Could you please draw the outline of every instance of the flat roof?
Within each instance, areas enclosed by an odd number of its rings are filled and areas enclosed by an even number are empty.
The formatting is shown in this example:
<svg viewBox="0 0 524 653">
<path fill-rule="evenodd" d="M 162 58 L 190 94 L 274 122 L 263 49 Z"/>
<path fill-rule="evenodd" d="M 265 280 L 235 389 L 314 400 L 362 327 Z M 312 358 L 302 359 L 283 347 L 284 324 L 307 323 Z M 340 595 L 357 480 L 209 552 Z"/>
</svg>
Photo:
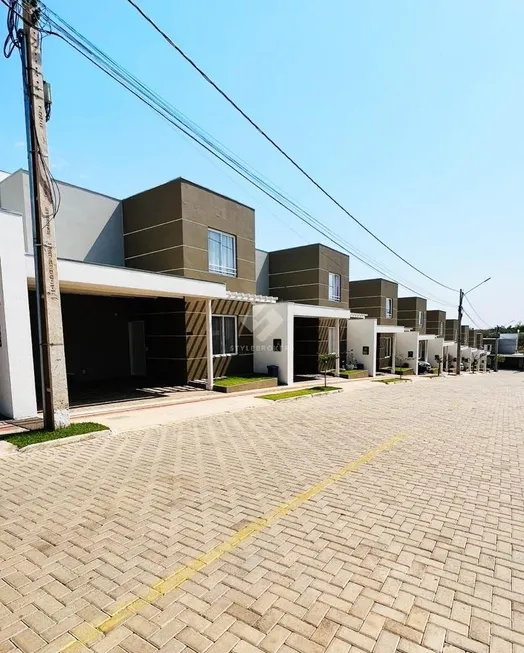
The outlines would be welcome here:
<svg viewBox="0 0 524 653">
<path fill-rule="evenodd" d="M 58 277 L 61 292 L 76 294 L 111 296 L 144 297 L 191 297 L 215 299 L 227 299 L 228 295 L 225 284 L 189 279 L 184 277 L 120 267 L 88 263 L 66 259 L 58 259 Z M 34 286 L 35 271 L 33 254 L 26 254 L 26 270 L 29 287 Z"/>
</svg>

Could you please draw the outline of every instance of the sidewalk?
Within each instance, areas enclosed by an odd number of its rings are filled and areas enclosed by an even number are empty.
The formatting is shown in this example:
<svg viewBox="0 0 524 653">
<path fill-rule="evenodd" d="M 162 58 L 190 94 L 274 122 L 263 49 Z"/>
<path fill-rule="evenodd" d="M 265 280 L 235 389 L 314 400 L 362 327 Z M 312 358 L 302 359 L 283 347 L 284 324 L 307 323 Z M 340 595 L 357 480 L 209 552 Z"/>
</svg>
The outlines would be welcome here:
<svg viewBox="0 0 524 653">
<path fill-rule="evenodd" d="M 269 403 L 257 397 L 263 394 L 280 392 L 311 387 L 323 384 L 323 378 L 297 383 L 292 386 L 283 386 L 266 390 L 254 390 L 229 394 L 206 391 L 195 393 L 182 394 L 176 398 L 147 400 L 96 405 L 71 409 L 71 422 L 98 422 L 108 427 L 114 432 L 130 431 L 203 417 L 237 412 Z M 383 385 L 373 382 L 391 375 L 385 375 L 374 379 L 348 379 L 329 377 L 328 383 L 342 388 L 345 393 Z M 24 431 L 24 429 L 5 422 L 0 422 L 0 436 Z M 406 378 L 413 382 L 432 382 L 428 378 L 414 375 Z"/>
</svg>

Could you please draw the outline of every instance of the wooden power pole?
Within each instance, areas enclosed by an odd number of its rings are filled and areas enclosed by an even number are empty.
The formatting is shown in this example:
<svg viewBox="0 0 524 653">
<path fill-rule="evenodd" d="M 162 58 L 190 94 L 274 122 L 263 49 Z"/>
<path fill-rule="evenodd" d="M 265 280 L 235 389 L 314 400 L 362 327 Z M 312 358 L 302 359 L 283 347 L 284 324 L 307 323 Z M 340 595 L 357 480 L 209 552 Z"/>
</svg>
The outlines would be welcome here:
<svg viewBox="0 0 524 653">
<path fill-rule="evenodd" d="M 48 160 L 46 102 L 41 59 L 41 38 L 38 28 L 39 10 L 37 0 L 30 0 L 23 3 L 23 34 L 22 54 L 29 156 L 29 169 L 31 184 L 36 294 L 38 312 L 44 427 L 51 430 L 62 428 L 68 425 L 70 420 L 64 343 L 57 260 L 52 189 L 52 181 Z"/>
</svg>

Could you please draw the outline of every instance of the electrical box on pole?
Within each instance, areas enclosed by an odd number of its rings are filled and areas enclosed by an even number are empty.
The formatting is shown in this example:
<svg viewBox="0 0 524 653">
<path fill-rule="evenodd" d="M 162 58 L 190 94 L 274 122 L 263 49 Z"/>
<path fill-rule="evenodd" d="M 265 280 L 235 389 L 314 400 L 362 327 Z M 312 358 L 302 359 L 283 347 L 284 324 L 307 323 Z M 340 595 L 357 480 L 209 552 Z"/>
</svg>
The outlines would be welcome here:
<svg viewBox="0 0 524 653">
<path fill-rule="evenodd" d="M 43 82 L 41 56 L 41 36 L 38 29 L 39 11 L 37 0 L 27 0 L 23 5 L 23 33 L 22 54 L 28 138 L 33 217 L 35 280 L 39 320 L 39 337 L 41 352 L 44 427 L 53 430 L 67 426 L 70 420 L 63 329 L 60 296 L 54 219 L 57 208 L 53 201 L 52 178 L 48 161 L 48 153 L 46 120 L 49 115 L 50 90 Z"/>
</svg>

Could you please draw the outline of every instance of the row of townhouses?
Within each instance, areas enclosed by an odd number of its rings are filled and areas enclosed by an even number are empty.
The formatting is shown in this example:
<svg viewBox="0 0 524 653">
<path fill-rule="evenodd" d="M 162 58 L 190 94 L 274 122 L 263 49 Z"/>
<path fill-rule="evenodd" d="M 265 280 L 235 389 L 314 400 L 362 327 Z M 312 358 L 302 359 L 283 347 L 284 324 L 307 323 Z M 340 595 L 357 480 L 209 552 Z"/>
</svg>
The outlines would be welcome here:
<svg viewBox="0 0 524 653">
<path fill-rule="evenodd" d="M 71 396 L 80 388 L 119 383 L 182 385 L 201 381 L 210 389 L 217 377 L 267 372 L 269 366 L 277 366 L 279 382 L 285 384 L 318 372 L 319 354 L 336 353 L 335 372 L 353 363 L 373 377 L 379 371 L 407 365 L 417 374 L 421 362 L 452 364 L 459 336 L 466 360 L 483 343 L 479 334 L 465 326 L 457 334 L 457 320 L 447 320 L 444 312 L 426 309 L 426 300 L 418 297 L 398 297 L 398 285 L 383 279 L 349 281 L 349 256 L 319 243 L 271 252 L 256 250 L 254 209 L 181 178 L 121 200 L 60 182 L 60 207 L 55 219 L 67 373 Z M 38 340 L 29 184 L 28 174 L 22 170 L 0 176 L 0 415 L 19 418 L 36 415 L 41 382 Z"/>
</svg>

